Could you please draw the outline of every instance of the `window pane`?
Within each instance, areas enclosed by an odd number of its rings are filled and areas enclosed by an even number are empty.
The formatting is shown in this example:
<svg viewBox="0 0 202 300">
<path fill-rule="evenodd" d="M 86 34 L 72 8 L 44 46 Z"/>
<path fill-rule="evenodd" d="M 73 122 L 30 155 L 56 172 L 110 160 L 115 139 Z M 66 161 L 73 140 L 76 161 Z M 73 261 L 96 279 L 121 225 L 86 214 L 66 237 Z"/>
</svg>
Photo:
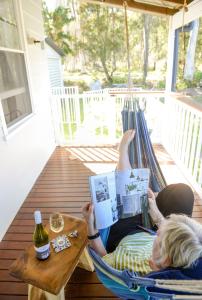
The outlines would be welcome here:
<svg viewBox="0 0 202 300">
<path fill-rule="evenodd" d="M 27 88 L 28 84 L 27 81 L 25 65 L 24 59 L 24 55 L 20 53 L 14 53 L 10 52 L 0 51 L 0 98 L 2 98 L 1 94 L 9 90 L 11 90 L 23 87 Z"/>
<path fill-rule="evenodd" d="M 0 47 L 5 47 L 14 49 L 18 49 L 20 48 L 19 41 L 16 19 L 15 14 L 15 9 L 13 4 L 13 0 L 0 0 Z"/>
<path fill-rule="evenodd" d="M 22 119 L 31 113 L 31 105 L 30 98 L 28 93 L 25 93 L 15 96 L 2 100 L 2 104 L 5 118 L 7 126 L 9 127 L 18 121 Z"/>
</svg>

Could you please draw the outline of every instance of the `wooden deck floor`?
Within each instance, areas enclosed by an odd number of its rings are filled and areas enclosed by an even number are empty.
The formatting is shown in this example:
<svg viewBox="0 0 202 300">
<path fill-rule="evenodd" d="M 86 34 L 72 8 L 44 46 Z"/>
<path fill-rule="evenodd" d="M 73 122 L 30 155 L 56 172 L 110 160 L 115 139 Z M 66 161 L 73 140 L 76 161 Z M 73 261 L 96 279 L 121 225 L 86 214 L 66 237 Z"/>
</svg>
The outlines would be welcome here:
<svg viewBox="0 0 202 300">
<path fill-rule="evenodd" d="M 37 209 L 41 210 L 43 216 L 44 222 L 47 222 L 50 212 L 59 211 L 81 217 L 81 208 L 83 204 L 90 200 L 90 194 L 88 184 L 88 176 L 94 174 L 114 170 L 118 156 L 117 151 L 112 147 L 83 147 L 60 148 L 58 146 L 52 155 L 16 216 L 0 244 L 0 300 L 23 300 L 27 299 L 27 285 L 12 277 L 8 274 L 8 269 L 11 264 L 31 242 L 34 226 L 33 212 Z M 77 268 L 66 288 L 66 299 L 72 299 L 76 300 L 85 299 L 97 300 L 106 299 L 116 299 L 98 280 L 95 273 L 91 273 Z M 155 150 L 156 154 L 168 183 L 181 182 L 187 182 L 169 156 L 160 145 L 156 145 Z M 197 195 L 195 195 L 194 217 L 202 223 L 202 205 Z"/>
</svg>

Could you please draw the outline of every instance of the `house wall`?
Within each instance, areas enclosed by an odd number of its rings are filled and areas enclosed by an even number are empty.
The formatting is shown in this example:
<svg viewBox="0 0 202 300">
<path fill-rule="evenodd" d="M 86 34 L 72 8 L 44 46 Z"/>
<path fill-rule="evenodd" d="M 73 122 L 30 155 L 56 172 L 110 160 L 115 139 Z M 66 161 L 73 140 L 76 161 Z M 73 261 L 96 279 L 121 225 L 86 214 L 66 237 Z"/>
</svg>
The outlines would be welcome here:
<svg viewBox="0 0 202 300">
<path fill-rule="evenodd" d="M 62 87 L 63 85 L 63 73 L 62 69 L 61 56 L 53 49 L 47 44 L 46 45 L 46 51 L 48 59 L 49 78 L 50 80 L 51 87 Z"/>
<path fill-rule="evenodd" d="M 35 181 L 39 175 L 55 147 L 55 138 L 52 123 L 50 106 L 49 102 L 50 98 L 50 84 L 49 80 L 47 59 L 46 52 L 43 48 L 40 43 L 34 44 L 27 44 L 27 40 L 25 37 L 25 47 L 27 54 L 31 86 L 32 101 L 34 109 L 34 113 L 11 133 L 6 140 L 1 129 L 0 134 L 0 241 L 2 238 L 24 200 L 31 189 Z M 41 12 L 41 0 L 20 0 L 21 10 L 24 26 L 24 35 L 28 34 L 40 39 L 44 39 L 43 22 Z"/>
</svg>

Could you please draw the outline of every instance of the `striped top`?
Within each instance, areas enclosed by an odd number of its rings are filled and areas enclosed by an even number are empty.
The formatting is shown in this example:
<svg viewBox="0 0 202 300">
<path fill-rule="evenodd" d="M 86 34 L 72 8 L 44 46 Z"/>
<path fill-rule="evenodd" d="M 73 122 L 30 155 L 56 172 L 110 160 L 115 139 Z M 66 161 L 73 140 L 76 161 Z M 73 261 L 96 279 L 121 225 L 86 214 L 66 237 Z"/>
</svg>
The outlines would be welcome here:
<svg viewBox="0 0 202 300">
<path fill-rule="evenodd" d="M 121 270 L 127 269 L 131 271 L 138 272 L 142 277 L 152 271 L 149 265 L 150 256 L 151 258 L 153 242 L 156 237 L 145 232 L 141 232 L 135 234 L 129 235 L 123 238 L 117 247 L 114 252 L 108 254 L 103 257 L 104 261 L 111 266 L 116 269 Z"/>
</svg>

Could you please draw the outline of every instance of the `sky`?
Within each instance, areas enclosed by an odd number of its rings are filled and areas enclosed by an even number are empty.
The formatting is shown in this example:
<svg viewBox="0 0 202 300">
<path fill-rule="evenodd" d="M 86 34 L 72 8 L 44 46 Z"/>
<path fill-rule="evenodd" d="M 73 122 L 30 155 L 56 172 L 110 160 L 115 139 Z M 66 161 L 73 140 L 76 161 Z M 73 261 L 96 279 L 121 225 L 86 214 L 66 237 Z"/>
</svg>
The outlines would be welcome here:
<svg viewBox="0 0 202 300">
<path fill-rule="evenodd" d="M 49 11 L 51 11 L 55 9 L 57 0 L 45 0 L 46 3 L 48 7 Z"/>
</svg>

